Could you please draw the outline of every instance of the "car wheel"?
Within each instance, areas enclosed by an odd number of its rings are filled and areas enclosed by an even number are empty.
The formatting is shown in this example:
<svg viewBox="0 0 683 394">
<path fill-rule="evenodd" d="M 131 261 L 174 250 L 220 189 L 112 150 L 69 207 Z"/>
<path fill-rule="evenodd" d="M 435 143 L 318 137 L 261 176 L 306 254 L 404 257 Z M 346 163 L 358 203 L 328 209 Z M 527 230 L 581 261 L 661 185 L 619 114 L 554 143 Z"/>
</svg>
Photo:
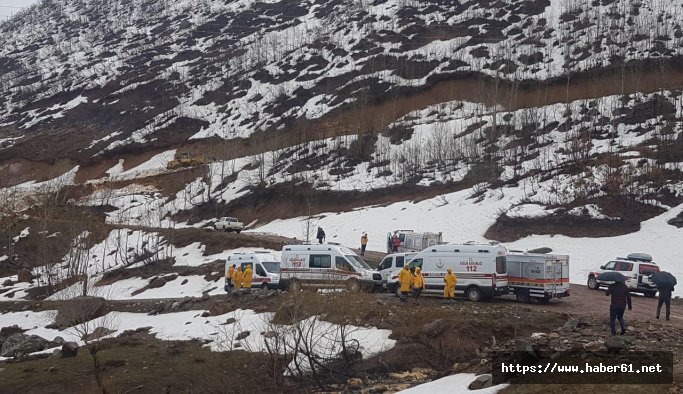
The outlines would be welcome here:
<svg viewBox="0 0 683 394">
<path fill-rule="evenodd" d="M 236 230 L 235 232 L 238 234 L 242 233 L 241 232 L 241 230 Z"/>
<path fill-rule="evenodd" d="M 403 295 L 400 290 L 400 285 L 399 287 L 398 285 L 394 287 L 394 292 L 397 297 L 402 298 L 403 296 Z"/>
<path fill-rule="evenodd" d="M 656 291 L 647 291 L 644 293 L 645 297 L 652 298 L 654 298 L 656 295 Z"/>
<path fill-rule="evenodd" d="M 267 283 L 263 283 L 261 286 L 261 289 L 265 291 L 268 290 L 268 285 Z"/>
<path fill-rule="evenodd" d="M 352 292 L 358 292 L 360 289 L 360 283 L 355 279 L 349 279 L 346 284 L 347 291 Z"/>
<path fill-rule="evenodd" d="M 466 292 L 466 296 L 468 300 L 474 302 L 478 302 L 481 300 L 482 296 L 480 289 L 477 287 L 470 287 Z"/>
<path fill-rule="evenodd" d="M 299 280 L 295 279 L 292 279 L 289 284 L 289 286 L 288 286 L 290 291 L 301 291 L 302 289 L 302 285 Z"/>
<path fill-rule="evenodd" d="M 515 292 L 516 298 L 518 302 L 523 303 L 529 303 L 531 302 L 531 298 L 528 291 L 526 290 L 520 290 Z"/>
<path fill-rule="evenodd" d="M 548 304 L 550 300 L 549 298 L 544 297 L 542 298 L 535 298 L 536 301 L 541 304 Z"/>
<path fill-rule="evenodd" d="M 593 276 L 589 276 L 587 283 L 588 288 L 593 290 L 597 290 L 599 289 L 599 285 L 596 278 Z"/>
</svg>

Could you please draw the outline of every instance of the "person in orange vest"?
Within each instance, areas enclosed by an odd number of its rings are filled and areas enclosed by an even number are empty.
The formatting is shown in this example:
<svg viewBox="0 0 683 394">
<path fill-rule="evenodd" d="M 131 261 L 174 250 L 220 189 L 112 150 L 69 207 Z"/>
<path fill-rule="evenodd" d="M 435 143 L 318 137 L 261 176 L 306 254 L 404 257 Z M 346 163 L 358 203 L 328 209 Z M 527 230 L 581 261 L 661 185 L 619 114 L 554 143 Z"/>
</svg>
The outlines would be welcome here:
<svg viewBox="0 0 683 394">
<path fill-rule="evenodd" d="M 421 268 L 417 267 L 413 276 L 412 286 L 414 303 L 417 305 L 419 304 L 419 298 L 424 287 L 424 278 L 421 272 Z"/>
<path fill-rule="evenodd" d="M 457 281 L 457 276 L 453 272 L 451 268 L 447 268 L 447 273 L 444 278 L 444 302 L 454 302 L 455 290 L 456 285 Z"/>
<path fill-rule="evenodd" d="M 248 264 L 244 272 L 242 280 L 242 288 L 244 288 L 250 291 L 251 289 L 253 276 L 253 272 L 250 264 L 249 266 Z"/>
<path fill-rule="evenodd" d="M 226 275 L 226 291 L 229 291 L 232 287 L 232 278 L 234 277 L 235 269 L 235 264 L 233 264 L 233 265 L 229 267 L 227 272 Z"/>
<path fill-rule="evenodd" d="M 243 273 L 240 265 L 235 272 L 233 277 L 234 287 L 234 288 L 238 289 L 242 288 Z"/>
<path fill-rule="evenodd" d="M 367 233 L 363 233 L 361 237 L 361 251 L 360 255 L 363 256 L 365 256 L 364 255 L 368 241 L 368 238 Z"/>
<path fill-rule="evenodd" d="M 411 288 L 412 282 L 412 274 L 407 263 L 400 272 L 399 276 L 399 280 L 401 296 L 401 302 L 406 304 L 407 300 L 407 296 Z"/>
</svg>

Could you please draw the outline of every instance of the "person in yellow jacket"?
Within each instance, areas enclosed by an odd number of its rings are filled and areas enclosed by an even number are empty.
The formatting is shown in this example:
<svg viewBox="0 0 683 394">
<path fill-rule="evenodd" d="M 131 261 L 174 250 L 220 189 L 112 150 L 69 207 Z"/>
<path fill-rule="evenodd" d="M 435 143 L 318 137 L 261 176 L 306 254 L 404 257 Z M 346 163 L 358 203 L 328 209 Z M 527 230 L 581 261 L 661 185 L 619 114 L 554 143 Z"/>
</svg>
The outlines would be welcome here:
<svg viewBox="0 0 683 394">
<path fill-rule="evenodd" d="M 252 285 L 253 273 L 251 265 L 248 265 L 245 271 L 244 272 L 242 282 L 242 288 L 244 288 L 250 290 Z"/>
<path fill-rule="evenodd" d="M 363 256 L 365 256 L 364 255 L 368 241 L 368 238 L 367 233 L 363 233 L 361 237 L 361 251 L 360 255 Z"/>
<path fill-rule="evenodd" d="M 243 274 L 241 266 L 239 266 L 235 272 L 233 277 L 234 287 L 234 288 L 238 289 L 242 288 Z"/>
<path fill-rule="evenodd" d="M 227 272 L 226 275 L 226 291 L 228 291 L 233 287 L 232 280 L 234 276 L 235 270 L 235 264 L 233 264 L 233 265 L 229 267 Z"/>
<path fill-rule="evenodd" d="M 406 264 L 400 272 L 399 276 L 399 280 L 401 296 L 401 302 L 404 303 L 407 301 L 407 296 L 411 288 L 412 280 L 412 274 L 410 270 L 408 265 Z"/>
<path fill-rule="evenodd" d="M 457 276 L 453 272 L 451 268 L 447 268 L 447 273 L 444 278 L 444 298 L 445 302 L 452 302 L 454 301 L 456 282 L 457 284 Z"/>
<path fill-rule="evenodd" d="M 413 275 L 412 286 L 413 299 L 416 306 L 419 302 L 419 298 L 424 287 L 424 278 L 421 272 L 421 268 L 417 267 Z"/>
</svg>

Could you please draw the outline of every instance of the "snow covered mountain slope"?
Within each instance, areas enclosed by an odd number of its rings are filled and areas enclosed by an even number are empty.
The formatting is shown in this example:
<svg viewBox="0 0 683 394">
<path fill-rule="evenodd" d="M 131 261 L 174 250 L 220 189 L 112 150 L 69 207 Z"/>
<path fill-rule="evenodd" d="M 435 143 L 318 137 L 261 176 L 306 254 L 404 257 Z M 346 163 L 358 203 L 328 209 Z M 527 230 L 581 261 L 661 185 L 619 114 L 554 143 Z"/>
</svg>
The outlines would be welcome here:
<svg viewBox="0 0 683 394">
<path fill-rule="evenodd" d="M 223 240 L 203 232 L 220 216 L 236 216 L 250 228 L 307 240 L 312 222 L 320 222 L 345 243 L 355 244 L 358 231 L 373 229 L 372 242 L 378 242 L 391 228 L 412 228 L 445 232 L 450 240 L 495 239 L 522 247 L 543 243 L 576 255 L 576 282 L 594 261 L 630 252 L 626 246 L 640 246 L 666 264 L 676 257 L 634 240 L 650 240 L 658 249 L 680 232 L 683 191 L 683 2 L 516 0 L 505 1 L 315 0 L 251 1 L 65 0 L 45 1 L 0 26 L 0 237 L 9 240 L 0 250 L 3 277 L 14 277 L 22 266 L 41 277 L 61 276 L 64 261 L 75 261 L 83 273 L 95 276 L 129 265 L 155 263 L 202 266 L 234 247 L 208 247 L 204 237 L 219 245 Z M 167 253 L 178 230 L 186 230 L 179 248 L 193 247 L 186 257 Z M 194 164 L 175 166 L 188 153 Z"/>
<path fill-rule="evenodd" d="M 87 158 L 91 155 L 143 144 L 170 146 L 194 137 L 246 138 L 258 130 L 280 131 L 339 111 L 381 102 L 448 80 L 478 73 L 501 83 L 498 91 L 480 93 L 481 100 L 505 101 L 502 83 L 548 82 L 586 72 L 610 67 L 622 73 L 621 93 L 635 89 L 622 77 L 634 70 L 654 69 L 666 75 L 670 60 L 682 55 L 681 0 L 666 2 L 596 1 L 591 4 L 556 0 L 472 1 L 459 2 L 387 0 L 282 1 L 224 0 L 201 1 L 121 0 L 69 1 L 45 1 L 25 14 L 0 25 L 0 142 L 17 156 Z M 49 152 L 37 152 L 29 143 L 54 143 Z M 659 81 L 674 87 L 681 82 L 674 72 Z M 351 126 L 315 124 L 345 130 Z M 11 154 L 0 151 L 4 159 Z"/>
</svg>

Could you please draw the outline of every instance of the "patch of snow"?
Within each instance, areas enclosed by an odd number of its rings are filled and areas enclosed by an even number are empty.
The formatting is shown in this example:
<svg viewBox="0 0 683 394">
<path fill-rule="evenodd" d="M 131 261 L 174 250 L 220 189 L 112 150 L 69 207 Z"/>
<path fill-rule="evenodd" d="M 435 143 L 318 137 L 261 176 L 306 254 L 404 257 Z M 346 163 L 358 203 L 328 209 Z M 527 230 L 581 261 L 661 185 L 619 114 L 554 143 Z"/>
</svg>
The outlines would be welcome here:
<svg viewBox="0 0 683 394">
<path fill-rule="evenodd" d="M 585 204 L 587 205 L 580 206 L 573 208 L 566 213 L 577 216 L 588 216 L 592 218 L 597 219 L 618 220 L 619 218 L 610 217 L 602 213 L 601 209 L 595 204 Z"/>
<path fill-rule="evenodd" d="M 112 312 L 89 323 L 92 327 L 104 326 L 116 330 L 108 336 L 115 336 L 126 330 L 150 327 L 150 332 L 162 340 L 178 340 L 207 339 L 212 341 L 208 346 L 214 351 L 230 351 L 238 348 L 251 352 L 265 352 L 267 339 L 261 333 L 273 330 L 281 332 L 284 337 L 280 339 L 293 346 L 292 334 L 298 331 L 285 326 L 272 324 L 273 313 L 257 313 L 252 310 L 237 310 L 217 316 L 202 317 L 203 310 L 194 310 L 182 312 L 161 314 L 151 316 L 145 313 Z M 0 314 L 0 327 L 15 324 L 27 330 L 26 335 L 38 335 L 51 341 L 57 336 L 61 336 L 67 341 L 83 342 L 70 330 L 61 331 L 45 328 L 54 318 L 56 311 L 45 311 L 39 312 L 28 311 Z M 320 320 L 315 316 L 296 324 L 306 333 L 312 347 L 312 351 L 321 356 L 336 355 L 341 349 L 334 348 L 341 335 L 340 326 Z M 358 327 L 349 325 L 345 327 L 347 340 L 358 342 L 360 351 L 365 359 L 392 348 L 397 342 L 389 338 L 392 331 L 373 327 Z M 243 331 L 250 331 L 251 335 L 240 341 L 235 340 L 236 336 Z M 224 324 L 228 318 L 235 318 L 235 323 Z"/>
<path fill-rule="evenodd" d="M 466 393 L 489 394 L 494 394 L 503 389 L 509 386 L 509 384 L 501 384 L 487 388 L 476 390 L 470 390 L 468 385 L 476 379 L 477 375 L 470 373 L 461 373 L 459 374 L 451 375 L 437 380 L 419 385 L 399 392 L 399 394 L 424 394 L 447 393 Z"/>
<path fill-rule="evenodd" d="M 176 149 L 172 149 L 155 155 L 148 160 L 135 167 L 118 174 L 118 178 L 138 177 L 142 175 L 151 175 L 161 170 L 166 170 L 167 163 L 175 158 Z"/>
<path fill-rule="evenodd" d="M 521 204 L 513 207 L 506 212 L 506 215 L 511 218 L 538 218 L 548 216 L 554 213 L 558 209 L 547 209 L 543 206 L 539 204 Z"/>
<path fill-rule="evenodd" d="M 13 238 L 13 242 L 16 243 L 21 239 L 25 238 L 29 235 L 30 229 L 30 227 L 25 227 L 20 233 L 20 234 L 14 237 Z"/>
</svg>

